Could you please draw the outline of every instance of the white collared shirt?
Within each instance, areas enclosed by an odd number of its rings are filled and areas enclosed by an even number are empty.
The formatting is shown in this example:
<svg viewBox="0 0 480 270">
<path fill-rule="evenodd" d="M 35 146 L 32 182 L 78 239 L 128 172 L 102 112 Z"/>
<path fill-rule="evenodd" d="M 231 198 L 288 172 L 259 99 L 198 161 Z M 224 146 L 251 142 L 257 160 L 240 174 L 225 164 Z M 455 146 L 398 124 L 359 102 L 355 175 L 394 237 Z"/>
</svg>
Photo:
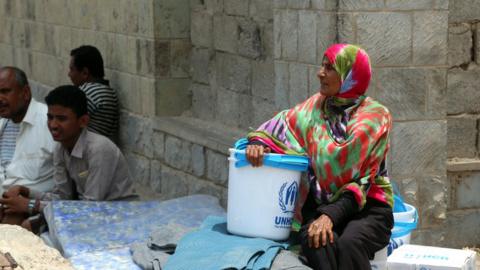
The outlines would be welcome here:
<svg viewBox="0 0 480 270">
<path fill-rule="evenodd" d="M 53 150 L 56 143 L 53 140 L 47 126 L 47 106 L 36 101 L 32 98 L 24 118 L 20 123 L 20 130 L 16 142 L 15 152 L 9 165 L 4 169 L 0 164 L 0 184 L 1 182 L 0 192 L 3 192 L 13 185 L 23 185 L 29 188 L 44 192 L 51 191 L 54 185 L 53 180 Z M 7 119 L 2 118 L 0 121 L 0 132 L 3 132 Z"/>
</svg>

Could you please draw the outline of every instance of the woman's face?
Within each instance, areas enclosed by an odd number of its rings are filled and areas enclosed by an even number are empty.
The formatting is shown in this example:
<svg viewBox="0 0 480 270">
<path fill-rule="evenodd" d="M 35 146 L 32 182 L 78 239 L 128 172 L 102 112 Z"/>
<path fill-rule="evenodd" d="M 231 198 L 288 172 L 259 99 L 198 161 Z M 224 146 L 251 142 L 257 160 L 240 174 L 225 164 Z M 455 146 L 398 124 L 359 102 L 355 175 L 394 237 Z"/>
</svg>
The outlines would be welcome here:
<svg viewBox="0 0 480 270">
<path fill-rule="evenodd" d="M 323 95 L 328 96 L 333 96 L 337 94 L 340 90 L 341 84 L 341 78 L 332 65 L 329 60 L 325 57 L 320 68 L 317 73 L 317 77 L 319 78 L 321 86 L 320 91 Z"/>
</svg>

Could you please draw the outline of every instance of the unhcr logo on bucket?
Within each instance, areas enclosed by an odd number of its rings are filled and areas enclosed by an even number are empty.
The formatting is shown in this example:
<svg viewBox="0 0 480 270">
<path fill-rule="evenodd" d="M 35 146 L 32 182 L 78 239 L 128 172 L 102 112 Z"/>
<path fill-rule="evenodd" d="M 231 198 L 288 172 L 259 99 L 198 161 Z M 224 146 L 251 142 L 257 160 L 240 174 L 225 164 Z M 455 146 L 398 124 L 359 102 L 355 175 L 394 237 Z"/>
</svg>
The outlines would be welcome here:
<svg viewBox="0 0 480 270">
<path fill-rule="evenodd" d="M 287 187 L 290 182 L 285 182 L 281 187 L 279 192 L 279 196 L 278 203 L 281 210 L 283 214 L 290 214 L 287 216 L 275 216 L 275 227 L 280 228 L 288 228 L 291 226 L 292 220 L 291 214 L 294 212 L 294 208 L 298 191 L 298 184 L 294 181 Z"/>
</svg>

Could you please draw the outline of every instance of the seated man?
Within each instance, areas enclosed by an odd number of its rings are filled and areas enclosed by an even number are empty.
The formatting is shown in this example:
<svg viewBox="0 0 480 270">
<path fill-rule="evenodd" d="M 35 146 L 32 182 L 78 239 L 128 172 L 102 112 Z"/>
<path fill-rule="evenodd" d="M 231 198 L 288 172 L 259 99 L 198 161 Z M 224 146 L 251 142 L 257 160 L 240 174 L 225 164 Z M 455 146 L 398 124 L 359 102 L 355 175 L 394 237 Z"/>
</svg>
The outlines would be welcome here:
<svg viewBox="0 0 480 270">
<path fill-rule="evenodd" d="M 54 140 L 60 143 L 54 151 L 54 178 L 55 186 L 53 192 L 42 192 L 22 186 L 13 186 L 8 192 L 8 198 L 0 199 L 6 213 L 27 213 L 31 215 L 40 213 L 43 207 L 42 201 L 47 201 L 60 199 L 67 200 L 93 200 L 97 201 L 110 200 L 122 200 L 135 199 L 136 197 L 126 161 L 119 148 L 112 142 L 104 136 L 91 132 L 86 129 L 89 119 L 87 112 L 87 103 L 85 94 L 75 86 L 60 86 L 50 92 L 45 99 L 48 106 L 48 127 Z M 25 228 L 29 228 L 29 224 L 24 223 Z"/>
<path fill-rule="evenodd" d="M 109 86 L 109 82 L 104 79 L 104 68 L 102 56 L 97 48 L 89 45 L 84 45 L 72 50 L 70 54 L 71 58 L 68 75 L 74 85 L 79 87 L 86 94 L 88 103 L 88 111 L 90 118 L 88 129 L 92 131 L 108 137 L 113 140 L 116 138 L 118 129 L 118 101 L 116 91 Z"/>
<path fill-rule="evenodd" d="M 14 185 L 22 185 L 43 192 L 47 192 L 52 190 L 54 185 L 53 180 L 53 150 L 55 144 L 48 131 L 47 124 L 47 106 L 38 102 L 32 98 L 31 92 L 26 75 L 23 71 L 15 67 L 1 67 L 0 72 L 0 183 L 0 195 L 5 190 Z M 9 219 L 4 219 L 0 208 L 0 223 L 17 223 L 13 220 Z"/>
</svg>

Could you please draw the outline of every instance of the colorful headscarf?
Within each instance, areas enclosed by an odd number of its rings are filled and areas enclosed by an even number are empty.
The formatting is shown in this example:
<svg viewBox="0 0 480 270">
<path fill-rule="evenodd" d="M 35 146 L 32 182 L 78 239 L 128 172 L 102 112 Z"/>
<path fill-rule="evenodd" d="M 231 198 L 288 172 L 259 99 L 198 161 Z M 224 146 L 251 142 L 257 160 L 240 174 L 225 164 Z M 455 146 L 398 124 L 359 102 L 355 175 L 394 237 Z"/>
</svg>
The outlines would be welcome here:
<svg viewBox="0 0 480 270">
<path fill-rule="evenodd" d="M 346 90 L 337 97 L 326 97 L 318 93 L 292 109 L 281 112 L 271 119 L 260 126 L 257 131 L 248 134 L 249 141 L 259 141 L 270 147 L 275 152 L 285 154 L 307 155 L 310 159 L 313 176 L 301 181 L 295 213 L 293 228 L 299 230 L 302 220 L 301 209 L 312 186 L 316 188 L 316 201 L 325 203 L 324 198 L 329 202 L 334 202 L 342 193 L 347 191 L 352 192 L 360 208 L 364 206 L 367 196 L 393 206 L 392 188 L 388 178 L 382 173 L 382 167 L 389 147 L 388 139 L 391 128 L 391 117 L 389 111 L 382 105 L 370 98 L 363 96 L 370 80 L 370 65 L 366 53 L 358 47 L 352 45 L 338 44 L 329 48 L 325 54 L 330 59 L 333 65 L 342 78 L 342 85 Z M 331 98 L 355 102 L 348 105 L 338 113 L 325 113 L 325 103 Z M 344 126 L 343 134 L 335 134 L 335 129 L 331 126 L 340 115 L 340 121 Z"/>
<path fill-rule="evenodd" d="M 365 51 L 358 46 L 347 44 L 334 44 L 325 51 L 324 55 L 330 62 L 336 71 L 340 76 L 342 82 L 340 90 L 336 97 L 354 99 L 364 95 L 368 87 L 371 76 L 371 68 L 369 58 Z"/>
</svg>

